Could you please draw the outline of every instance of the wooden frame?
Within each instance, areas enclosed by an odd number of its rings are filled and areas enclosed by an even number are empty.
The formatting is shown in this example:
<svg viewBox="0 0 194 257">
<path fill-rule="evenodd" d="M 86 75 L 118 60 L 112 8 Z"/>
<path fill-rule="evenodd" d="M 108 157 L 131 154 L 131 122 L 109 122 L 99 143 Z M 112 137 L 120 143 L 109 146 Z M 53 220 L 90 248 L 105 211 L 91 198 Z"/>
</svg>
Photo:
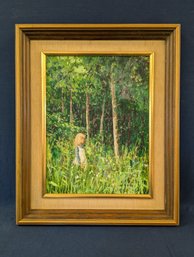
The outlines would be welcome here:
<svg viewBox="0 0 194 257">
<path fill-rule="evenodd" d="M 179 89 L 180 43 L 180 25 L 174 24 L 43 24 L 21 24 L 16 26 L 16 220 L 17 224 L 86 224 L 141 225 L 179 225 Z M 52 197 L 53 205 L 46 205 L 38 207 L 34 204 L 33 195 L 34 190 L 32 181 L 35 170 L 33 164 L 35 161 L 33 143 L 34 135 L 32 106 L 33 108 L 34 104 L 32 100 L 34 94 L 32 82 L 32 64 L 33 60 L 32 53 L 33 45 L 52 41 L 57 43 L 61 48 L 61 42 L 75 42 L 75 45 L 81 42 L 136 42 L 143 42 L 154 43 L 160 42 L 164 49 L 164 74 L 163 89 L 164 95 L 162 104 L 164 111 L 164 118 L 163 122 L 164 132 L 163 149 L 161 161 L 163 168 L 162 174 L 164 182 L 162 188 L 163 196 L 159 195 L 163 201 L 160 207 L 154 204 L 147 208 L 147 202 L 140 207 L 137 196 L 134 204 L 136 208 L 128 207 L 133 199 L 129 196 L 123 208 L 114 208 L 115 196 L 111 197 L 109 208 L 102 208 L 92 203 L 96 201 L 95 195 L 91 199 L 91 208 L 78 196 L 75 197 L 75 205 L 67 205 L 72 207 L 62 208 L 58 201 L 69 197 L 61 195 Z M 153 189 L 153 195 L 146 200 L 151 202 L 156 195 Z M 82 209 L 76 200 L 83 201 L 84 207 Z M 49 52 L 49 48 L 44 51 L 40 51 L 40 63 L 41 61 L 41 52 Z M 42 194 L 41 197 L 46 198 L 51 201 L 47 195 Z M 44 150 L 41 157 L 44 161 Z M 160 72 L 157 68 L 156 75 Z M 156 187 L 158 182 L 154 182 Z M 38 173 L 42 174 L 41 169 Z M 141 199 L 143 202 L 147 199 Z M 41 85 L 39 87 L 41 91 Z"/>
</svg>

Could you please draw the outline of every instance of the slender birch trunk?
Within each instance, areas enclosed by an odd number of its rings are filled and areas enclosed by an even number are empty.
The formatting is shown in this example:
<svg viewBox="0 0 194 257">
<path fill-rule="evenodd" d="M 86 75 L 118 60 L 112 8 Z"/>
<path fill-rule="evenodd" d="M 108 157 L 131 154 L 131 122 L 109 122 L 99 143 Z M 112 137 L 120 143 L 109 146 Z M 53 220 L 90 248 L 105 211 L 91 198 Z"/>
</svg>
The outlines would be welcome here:
<svg viewBox="0 0 194 257">
<path fill-rule="evenodd" d="M 90 106 L 89 99 L 90 101 L 89 96 L 89 95 L 90 94 L 86 93 L 86 126 L 87 136 L 87 140 L 89 140 L 90 136 L 90 118 L 89 117 L 90 107 L 89 104 Z"/>
<path fill-rule="evenodd" d="M 131 131 L 131 117 L 129 113 L 128 120 L 128 145 L 130 145 Z"/>
<path fill-rule="evenodd" d="M 114 146 L 114 149 L 115 157 L 119 157 L 119 143 L 118 126 L 118 120 L 117 107 L 117 103 L 115 89 L 115 85 L 114 81 L 112 77 L 112 68 L 111 66 L 110 82 L 110 86 L 112 102 L 112 113 L 113 129 Z"/>
<path fill-rule="evenodd" d="M 70 124 L 73 124 L 73 106 L 72 93 L 72 89 L 70 89 Z"/>
<path fill-rule="evenodd" d="M 61 100 L 61 112 L 64 113 L 64 95 L 63 88 L 61 88 L 61 93 L 62 91 L 61 97 L 62 95 Z"/>
<path fill-rule="evenodd" d="M 100 121 L 100 135 L 103 141 L 104 135 L 103 137 L 104 127 L 104 121 L 105 107 L 105 97 L 104 97 L 102 105 L 102 111 Z"/>
</svg>

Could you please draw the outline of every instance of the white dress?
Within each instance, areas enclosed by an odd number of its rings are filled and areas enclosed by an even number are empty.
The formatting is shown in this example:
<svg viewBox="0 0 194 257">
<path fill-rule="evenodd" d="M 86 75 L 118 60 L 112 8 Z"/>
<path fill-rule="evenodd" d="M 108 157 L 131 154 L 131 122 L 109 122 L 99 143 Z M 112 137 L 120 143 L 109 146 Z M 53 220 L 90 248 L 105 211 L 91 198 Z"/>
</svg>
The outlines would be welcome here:
<svg viewBox="0 0 194 257">
<path fill-rule="evenodd" d="M 87 160 L 85 152 L 85 149 L 82 147 L 81 146 L 77 146 L 76 151 L 77 149 L 76 155 L 79 155 L 77 156 L 76 156 L 73 163 L 77 165 L 85 165 L 87 164 Z"/>
</svg>

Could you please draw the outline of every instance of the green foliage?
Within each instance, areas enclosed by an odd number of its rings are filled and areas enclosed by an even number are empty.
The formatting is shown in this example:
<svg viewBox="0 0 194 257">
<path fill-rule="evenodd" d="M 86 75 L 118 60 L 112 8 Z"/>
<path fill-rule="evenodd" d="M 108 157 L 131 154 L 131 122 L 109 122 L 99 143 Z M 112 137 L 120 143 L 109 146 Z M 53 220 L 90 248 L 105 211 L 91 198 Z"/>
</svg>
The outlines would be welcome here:
<svg viewBox="0 0 194 257">
<path fill-rule="evenodd" d="M 81 133 L 79 132 L 85 133 L 85 128 L 76 126 L 67 122 L 65 115 L 61 113 L 52 113 L 54 114 L 47 113 L 47 139 L 51 140 L 49 141 L 55 143 L 58 141 L 65 141 L 71 139 L 73 139 L 77 133 Z"/>
</svg>

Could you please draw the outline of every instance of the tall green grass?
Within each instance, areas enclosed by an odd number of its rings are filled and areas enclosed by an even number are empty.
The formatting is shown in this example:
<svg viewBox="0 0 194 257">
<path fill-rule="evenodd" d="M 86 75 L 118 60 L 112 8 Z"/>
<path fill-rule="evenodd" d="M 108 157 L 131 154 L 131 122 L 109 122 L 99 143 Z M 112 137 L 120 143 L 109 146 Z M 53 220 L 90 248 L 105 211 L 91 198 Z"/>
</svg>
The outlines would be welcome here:
<svg viewBox="0 0 194 257">
<path fill-rule="evenodd" d="M 59 142 L 59 141 L 52 145 L 48 139 L 47 144 L 47 178 L 46 183 L 47 193 L 83 194 L 145 194 L 149 193 L 149 179 L 148 172 L 149 174 L 148 153 L 145 151 L 139 151 L 138 147 L 133 147 L 129 149 L 123 146 L 121 150 L 121 155 L 117 160 L 114 156 L 113 150 L 111 148 L 104 145 L 98 140 L 92 140 L 86 144 L 85 149 L 88 163 L 86 167 L 77 166 L 73 164 L 73 160 L 75 157 L 72 141 Z"/>
</svg>

